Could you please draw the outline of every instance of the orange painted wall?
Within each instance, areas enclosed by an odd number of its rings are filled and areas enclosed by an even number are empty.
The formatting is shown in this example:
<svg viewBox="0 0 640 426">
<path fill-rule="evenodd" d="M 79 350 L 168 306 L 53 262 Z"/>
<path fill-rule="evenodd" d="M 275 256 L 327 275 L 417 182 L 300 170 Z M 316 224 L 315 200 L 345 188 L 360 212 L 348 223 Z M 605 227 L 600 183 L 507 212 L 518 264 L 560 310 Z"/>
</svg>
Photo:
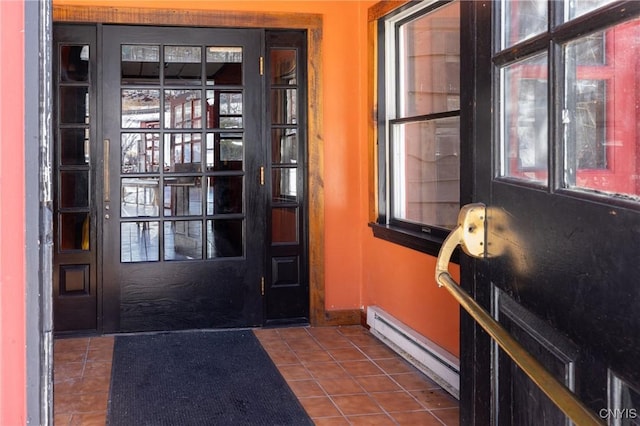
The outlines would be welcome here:
<svg viewBox="0 0 640 426">
<path fill-rule="evenodd" d="M 367 78 L 368 8 L 377 1 L 184 1 L 136 1 L 136 7 L 186 9 L 314 13 L 323 15 L 322 74 L 324 123 L 325 251 L 325 274 L 326 308 L 330 310 L 357 309 L 376 304 L 453 353 L 458 355 L 458 308 L 454 301 L 442 290 L 437 288 L 433 278 L 434 258 L 373 238 L 368 223 L 369 166 L 367 131 L 371 116 L 367 103 L 368 82 Z M 61 4 L 131 7 L 131 1 L 115 0 L 54 0 L 54 4 Z"/>
<path fill-rule="evenodd" d="M 26 367 L 25 268 L 25 228 L 24 107 L 24 1 L 0 1 L 0 96 L 0 425 L 22 425 L 26 423 Z"/>
</svg>

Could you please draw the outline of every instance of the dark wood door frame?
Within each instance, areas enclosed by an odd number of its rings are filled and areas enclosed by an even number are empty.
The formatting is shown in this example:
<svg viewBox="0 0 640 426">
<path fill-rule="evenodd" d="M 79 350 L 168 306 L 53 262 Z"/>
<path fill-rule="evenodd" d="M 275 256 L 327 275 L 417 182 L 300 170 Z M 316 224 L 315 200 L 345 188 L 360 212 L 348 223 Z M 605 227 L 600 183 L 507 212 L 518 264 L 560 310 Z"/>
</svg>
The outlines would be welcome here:
<svg viewBox="0 0 640 426">
<path fill-rule="evenodd" d="M 461 7 L 461 69 L 466 70 L 461 75 L 461 122 L 470 124 L 460 127 L 461 145 L 460 175 L 461 181 L 461 205 L 471 203 L 478 198 L 476 181 L 483 176 L 491 176 L 492 162 L 474 161 L 479 157 L 475 147 L 480 146 L 478 141 L 491 138 L 491 110 L 474 108 L 474 101 L 485 96 L 491 100 L 491 58 L 483 55 L 491 50 L 491 8 L 488 2 L 462 2 Z M 489 369 L 473 368 L 477 365 L 491 365 L 492 342 L 490 336 L 461 308 L 460 331 L 461 376 L 460 393 L 460 423 L 467 425 L 480 425 L 491 424 L 489 404 L 491 404 L 492 380 Z M 464 256 L 460 256 L 461 286 L 491 313 L 492 290 L 483 278 L 488 274 L 486 263 Z M 487 199 L 489 194 L 483 194 L 480 198 Z M 492 158 L 490 153 L 485 157 Z"/>
<path fill-rule="evenodd" d="M 318 14 L 306 14 L 220 11 L 195 10 L 149 9 L 96 7 L 53 6 L 53 22 L 98 23 L 121 24 L 194 26 L 249 28 L 273 28 L 302 29 L 307 31 L 308 119 L 308 193 L 315 195 L 308 197 L 309 249 L 310 322 L 313 326 L 360 324 L 360 310 L 327 311 L 325 307 L 324 206 L 324 192 L 323 188 L 324 174 L 323 112 L 322 107 L 323 103 L 321 50 L 322 46 L 322 16 Z"/>
</svg>

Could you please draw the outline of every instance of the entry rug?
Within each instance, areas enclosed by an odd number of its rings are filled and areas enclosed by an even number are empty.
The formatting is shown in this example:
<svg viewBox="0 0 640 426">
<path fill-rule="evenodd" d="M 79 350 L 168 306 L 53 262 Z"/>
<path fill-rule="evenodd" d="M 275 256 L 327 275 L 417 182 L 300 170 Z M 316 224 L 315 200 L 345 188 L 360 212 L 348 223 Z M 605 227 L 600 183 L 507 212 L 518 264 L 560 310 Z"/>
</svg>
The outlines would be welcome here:
<svg viewBox="0 0 640 426">
<path fill-rule="evenodd" d="M 255 336 L 249 329 L 228 331 L 201 331 L 119 336 L 115 337 L 111 385 L 107 421 L 108 426 L 244 425 L 312 425 L 312 422 Z"/>
</svg>

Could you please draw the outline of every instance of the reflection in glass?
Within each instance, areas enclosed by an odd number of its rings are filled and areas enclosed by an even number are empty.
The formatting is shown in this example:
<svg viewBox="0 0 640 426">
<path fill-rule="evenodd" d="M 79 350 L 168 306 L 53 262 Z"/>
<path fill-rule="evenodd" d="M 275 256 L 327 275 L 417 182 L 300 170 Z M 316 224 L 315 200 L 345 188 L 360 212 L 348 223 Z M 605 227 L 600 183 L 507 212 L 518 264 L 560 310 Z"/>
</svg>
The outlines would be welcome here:
<svg viewBox="0 0 640 426">
<path fill-rule="evenodd" d="M 202 221 L 164 221 L 164 260 L 179 260 L 202 259 Z"/>
<path fill-rule="evenodd" d="M 241 91 L 235 91 L 207 90 L 207 128 L 211 129 L 216 128 L 228 129 L 235 128 L 242 128 L 243 124 L 243 96 Z"/>
<path fill-rule="evenodd" d="M 290 129 L 272 129 L 272 162 L 276 164 L 288 164 L 297 163 L 297 152 L 298 148 L 297 143 L 297 131 L 294 127 Z"/>
<path fill-rule="evenodd" d="M 158 133 L 123 133 L 121 136 L 121 169 L 122 173 L 140 173 L 159 172 L 159 166 L 160 162 L 159 155 L 159 139 L 160 137 Z"/>
<path fill-rule="evenodd" d="M 297 236 L 298 223 L 297 216 L 297 207 L 293 207 L 289 208 L 272 208 L 272 242 L 277 243 L 296 243 L 298 239 Z"/>
<path fill-rule="evenodd" d="M 165 134 L 164 147 L 164 170 L 168 172 L 176 172 L 180 173 L 187 172 L 199 172 L 201 169 L 201 133 L 175 133 L 173 134 Z"/>
<path fill-rule="evenodd" d="M 60 204 L 59 208 L 68 208 L 89 207 L 89 176 L 88 171 L 84 170 L 85 171 L 60 171 L 60 192 Z"/>
<path fill-rule="evenodd" d="M 566 2 L 567 6 L 568 15 L 564 19 L 572 19 L 592 11 L 598 8 L 607 4 L 613 3 L 616 0 L 574 0 Z"/>
<path fill-rule="evenodd" d="M 154 217 L 159 215 L 159 183 L 158 178 L 123 178 L 121 181 L 121 217 Z"/>
<path fill-rule="evenodd" d="M 159 128 L 160 116 L 160 94 L 159 90 L 151 89 L 123 89 L 121 95 L 121 102 L 122 107 L 121 118 L 123 128 Z"/>
<path fill-rule="evenodd" d="M 158 84 L 160 73 L 160 53 L 159 46 L 147 45 L 123 45 L 121 48 L 121 70 L 122 84 Z"/>
<path fill-rule="evenodd" d="M 89 164 L 90 159 L 89 136 L 89 128 L 64 128 L 59 130 L 60 134 L 60 161 L 61 165 L 84 165 Z"/>
<path fill-rule="evenodd" d="M 292 49 L 272 49 L 270 55 L 270 62 L 271 70 L 270 74 L 271 78 L 271 84 L 296 84 L 297 78 L 297 51 Z"/>
<path fill-rule="evenodd" d="M 201 128 L 201 91 L 197 90 L 164 90 L 165 114 L 165 126 L 168 128 Z"/>
<path fill-rule="evenodd" d="M 243 53 L 241 47 L 221 47 L 211 46 L 206 48 L 206 76 L 208 85 L 218 85 L 222 84 L 229 85 L 242 85 L 242 65 Z"/>
<path fill-rule="evenodd" d="M 60 99 L 60 124 L 85 124 L 89 123 L 89 98 L 88 87 L 70 86 L 59 87 Z"/>
<path fill-rule="evenodd" d="M 164 75 L 166 84 L 201 84 L 202 68 L 201 64 L 202 58 L 202 48 L 199 46 L 164 46 Z"/>
<path fill-rule="evenodd" d="M 89 213 L 61 213 L 59 225 L 60 229 L 59 233 L 60 237 L 60 250 L 88 250 L 90 249 L 89 245 L 90 219 Z"/>
<path fill-rule="evenodd" d="M 135 221 L 137 222 L 125 222 L 121 223 L 121 233 L 120 237 L 121 247 L 121 262 L 125 263 L 134 262 L 159 261 L 159 222 Z"/>
<path fill-rule="evenodd" d="M 392 208 L 394 217 L 418 223 L 427 223 L 450 230 L 456 226 L 459 207 L 459 173 L 460 121 L 459 116 L 425 121 L 406 122 L 394 123 L 392 130 L 392 144 L 391 148 L 393 193 Z"/>
<path fill-rule="evenodd" d="M 522 0 L 518 1 L 506 0 L 502 0 L 501 4 L 502 14 L 502 31 L 503 39 L 500 46 L 504 49 L 509 47 L 547 31 L 548 27 L 548 10 L 550 2 L 537 0 Z"/>
<path fill-rule="evenodd" d="M 640 139 L 637 125 L 638 119 L 637 112 L 640 108 L 640 96 L 635 89 L 640 78 L 637 60 L 640 50 L 638 35 L 640 19 L 636 18 L 598 33 L 606 43 L 597 45 L 598 54 L 606 58 L 606 64 L 594 66 L 582 59 L 590 55 L 594 44 L 584 43 L 594 35 L 587 35 L 565 44 L 563 48 L 565 67 L 564 97 L 562 107 L 562 117 L 564 144 L 564 160 L 563 187 L 590 191 L 602 194 L 616 195 L 617 199 L 640 201 L 639 165 Z"/>
<path fill-rule="evenodd" d="M 89 78 L 89 45 L 64 45 L 60 47 L 60 80 L 63 82 L 87 82 Z"/>
<path fill-rule="evenodd" d="M 207 258 L 228 257 L 238 257 L 243 256 L 243 219 L 220 219 L 218 220 L 207 220 Z"/>
<path fill-rule="evenodd" d="M 211 176 L 207 178 L 207 215 L 238 213 L 242 213 L 243 197 L 243 176 Z"/>
<path fill-rule="evenodd" d="M 274 168 L 272 172 L 272 196 L 274 202 L 290 202 L 296 200 L 297 188 L 297 168 Z"/>
<path fill-rule="evenodd" d="M 206 166 L 208 171 L 238 170 L 242 170 L 243 166 L 243 144 L 242 133 L 207 133 L 207 143 Z"/>
<path fill-rule="evenodd" d="M 460 2 L 453 2 L 432 12 L 413 19 L 399 27 L 399 65 L 398 70 L 399 94 L 398 98 L 399 108 L 398 113 L 400 117 L 407 117 L 456 110 L 460 109 Z"/>
<path fill-rule="evenodd" d="M 297 89 L 271 89 L 271 110 L 272 124 L 297 124 Z"/>
<path fill-rule="evenodd" d="M 202 196 L 201 177 L 189 176 L 191 177 L 165 177 L 164 182 L 164 216 L 181 216 L 200 215 L 202 212 Z"/>
<path fill-rule="evenodd" d="M 548 180 L 548 103 L 547 54 L 545 53 L 504 67 L 501 72 L 502 79 L 501 88 L 503 99 L 501 103 L 503 120 L 501 133 L 503 137 L 500 170 L 500 176 L 512 177 L 538 183 L 547 184 Z"/>
</svg>

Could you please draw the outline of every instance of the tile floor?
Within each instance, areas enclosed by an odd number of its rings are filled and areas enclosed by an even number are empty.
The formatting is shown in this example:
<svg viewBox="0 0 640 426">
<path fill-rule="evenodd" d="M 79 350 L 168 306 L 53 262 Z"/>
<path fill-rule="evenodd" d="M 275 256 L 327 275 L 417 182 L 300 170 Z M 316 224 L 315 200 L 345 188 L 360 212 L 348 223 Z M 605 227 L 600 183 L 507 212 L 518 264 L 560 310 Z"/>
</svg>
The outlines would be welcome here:
<svg viewBox="0 0 640 426">
<path fill-rule="evenodd" d="M 254 332 L 316 425 L 459 425 L 458 401 L 380 342 L 362 326 L 349 327 L 256 329 Z M 64 339 L 56 339 L 54 347 L 54 425 L 105 425 L 114 337 L 100 337 Z"/>
</svg>

